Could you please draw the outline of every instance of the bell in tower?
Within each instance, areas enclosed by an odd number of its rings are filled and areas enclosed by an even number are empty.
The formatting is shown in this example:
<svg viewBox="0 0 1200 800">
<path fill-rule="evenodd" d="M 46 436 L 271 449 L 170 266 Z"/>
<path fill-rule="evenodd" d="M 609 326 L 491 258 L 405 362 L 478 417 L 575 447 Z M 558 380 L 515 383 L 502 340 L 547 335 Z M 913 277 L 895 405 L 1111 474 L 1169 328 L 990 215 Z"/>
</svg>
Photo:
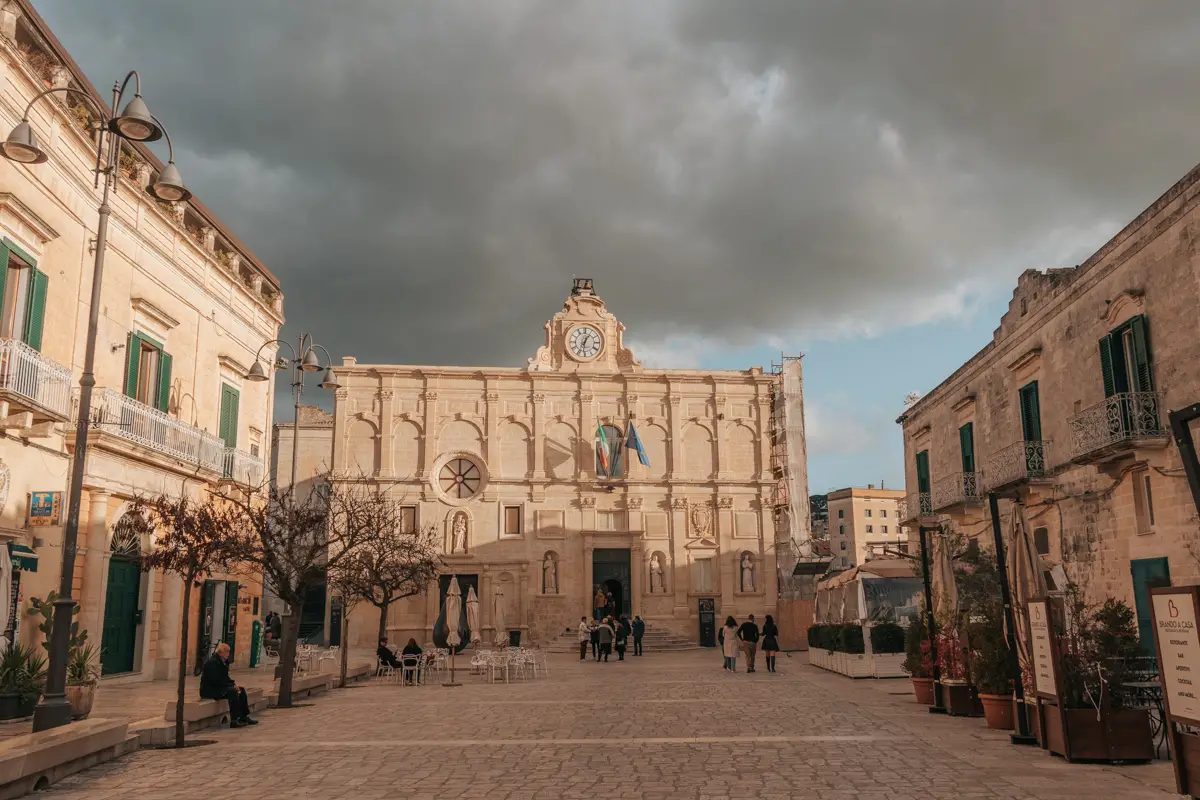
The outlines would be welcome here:
<svg viewBox="0 0 1200 800">
<path fill-rule="evenodd" d="M 591 296 L 594 294 L 593 287 L 593 279 L 589 278 L 575 278 L 573 288 L 571 292 L 572 296 Z"/>
</svg>

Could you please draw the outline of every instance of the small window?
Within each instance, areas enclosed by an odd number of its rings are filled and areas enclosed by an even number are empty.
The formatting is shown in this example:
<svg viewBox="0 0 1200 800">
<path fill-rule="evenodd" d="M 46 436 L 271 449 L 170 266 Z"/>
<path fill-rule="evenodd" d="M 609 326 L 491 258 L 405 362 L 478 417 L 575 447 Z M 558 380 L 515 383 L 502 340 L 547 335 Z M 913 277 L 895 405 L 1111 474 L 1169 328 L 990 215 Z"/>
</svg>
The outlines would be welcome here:
<svg viewBox="0 0 1200 800">
<path fill-rule="evenodd" d="M 838 512 L 838 518 L 843 520 L 844 516 L 844 509 L 839 509 Z"/>
<path fill-rule="evenodd" d="M 844 535 L 845 533 L 845 528 L 844 523 L 843 525 L 839 525 L 839 535 Z"/>
<path fill-rule="evenodd" d="M 1034 541 L 1036 551 L 1041 555 L 1048 555 L 1050 552 L 1048 527 L 1040 527 L 1034 530 Z"/>
<path fill-rule="evenodd" d="M 416 522 L 417 510 L 416 506 L 402 506 L 400 509 L 400 531 L 403 533 L 413 533 L 416 529 Z"/>
<path fill-rule="evenodd" d="M 9 253 L 4 279 L 2 316 L 0 316 L 0 338 L 20 339 L 24 336 L 26 317 L 28 310 L 28 296 L 30 279 L 32 271 L 28 265 L 14 254 Z"/>
<path fill-rule="evenodd" d="M 259 606 L 260 598 L 257 596 L 253 598 L 252 605 L 252 616 L 257 616 L 259 612 Z"/>
<path fill-rule="evenodd" d="M 881 509 L 881 515 L 879 515 L 883 518 L 887 518 L 888 514 L 886 509 Z"/>
<path fill-rule="evenodd" d="M 840 542 L 840 550 L 842 551 L 846 551 L 847 549 L 847 544 L 844 540 Z"/>
<path fill-rule="evenodd" d="M 887 525 L 882 525 L 881 528 L 881 533 L 886 534 L 888 533 L 888 529 Z"/>
<path fill-rule="evenodd" d="M 866 508 L 868 509 L 865 509 L 865 517 L 870 518 L 872 517 L 872 511 L 870 508 Z"/>
<path fill-rule="evenodd" d="M 506 506 L 504 509 L 504 534 L 510 536 L 518 536 L 522 534 L 521 525 L 521 506 Z"/>
<path fill-rule="evenodd" d="M 259 447 L 260 446 L 256 443 L 250 445 L 250 453 L 252 457 L 258 457 L 260 453 Z"/>
<path fill-rule="evenodd" d="M 869 534 L 873 533 L 873 525 L 866 525 L 865 528 L 865 532 Z"/>
<path fill-rule="evenodd" d="M 138 358 L 136 399 L 145 405 L 156 406 L 157 394 L 159 383 L 160 350 L 152 345 L 142 342 Z"/>
<path fill-rule="evenodd" d="M 1154 532 L 1154 516 L 1151 483 L 1149 470 L 1142 469 L 1132 472 L 1133 483 L 1134 507 L 1138 534 L 1149 534 Z"/>
</svg>

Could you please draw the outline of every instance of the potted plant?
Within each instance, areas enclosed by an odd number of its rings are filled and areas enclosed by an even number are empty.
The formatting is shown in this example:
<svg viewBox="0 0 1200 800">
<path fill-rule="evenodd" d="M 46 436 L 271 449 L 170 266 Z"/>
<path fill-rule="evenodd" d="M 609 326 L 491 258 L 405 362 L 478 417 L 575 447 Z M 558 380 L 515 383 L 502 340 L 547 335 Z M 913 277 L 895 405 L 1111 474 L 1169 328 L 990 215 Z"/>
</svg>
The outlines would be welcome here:
<svg viewBox="0 0 1200 800">
<path fill-rule="evenodd" d="M 935 636 L 937 651 L 937 661 L 940 673 L 940 685 L 943 705 L 950 716 L 982 716 L 983 712 L 976 690 L 968 678 L 968 667 L 964 645 L 958 628 L 946 625 L 942 627 Z"/>
<path fill-rule="evenodd" d="M 992 602 L 979 609 L 980 613 L 973 617 L 968 629 L 970 648 L 968 655 L 971 679 L 978 693 L 988 728 L 1011 731 L 1014 727 L 1013 689 L 1008 667 L 1008 648 L 1004 638 L 1003 609 L 999 602 Z"/>
<path fill-rule="evenodd" d="M 1122 692 L 1116 691 L 1126 680 L 1126 669 L 1141 655 L 1134 612 L 1123 602 L 1109 598 L 1099 606 L 1087 604 L 1077 586 L 1069 585 L 1065 594 L 1063 612 L 1055 615 L 1055 631 L 1059 644 L 1059 697 L 1057 703 L 1043 703 L 1041 733 L 1047 750 L 1071 760 L 1118 761 L 1148 761 L 1155 756 L 1148 709 L 1129 707 Z"/>
<path fill-rule="evenodd" d="M 86 719 L 91 712 L 101 671 L 99 663 L 99 652 L 95 645 L 81 640 L 79 645 L 71 649 L 68 656 L 66 695 L 71 708 L 72 720 Z M 81 636 L 86 641 L 86 631 Z"/>
<path fill-rule="evenodd" d="M 922 611 L 909 626 L 905 635 L 905 659 L 902 667 L 910 676 L 917 702 L 931 707 L 934 703 L 934 695 L 932 673 L 932 666 L 928 638 L 928 628 L 925 615 Z"/>
<path fill-rule="evenodd" d="M 15 643 L 8 647 L 0 657 L 0 720 L 16 719 L 31 716 L 44 687 L 46 660 L 45 656 L 30 647 Z"/>
</svg>

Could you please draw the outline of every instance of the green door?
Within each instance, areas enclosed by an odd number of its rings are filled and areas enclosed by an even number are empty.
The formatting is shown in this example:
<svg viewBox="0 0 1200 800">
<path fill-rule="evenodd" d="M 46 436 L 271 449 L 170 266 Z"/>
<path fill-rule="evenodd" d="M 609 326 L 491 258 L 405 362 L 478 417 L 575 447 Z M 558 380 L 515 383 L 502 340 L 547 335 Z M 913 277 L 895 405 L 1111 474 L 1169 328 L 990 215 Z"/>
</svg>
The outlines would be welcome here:
<svg viewBox="0 0 1200 800">
<path fill-rule="evenodd" d="M 230 660 L 232 661 L 236 653 L 236 637 L 237 603 L 239 583 L 235 581 L 227 581 L 224 598 L 225 605 L 224 616 L 224 628 L 221 640 L 230 646 Z"/>
<path fill-rule="evenodd" d="M 110 560 L 102 634 L 102 646 L 101 661 L 102 673 L 106 675 L 132 672 L 134 667 L 134 656 L 136 641 L 138 605 L 140 586 L 140 570 L 135 562 L 114 557 Z"/>
<path fill-rule="evenodd" d="M 238 423 L 240 396 L 238 390 L 223 384 L 221 388 L 219 423 L 219 435 L 227 448 L 237 448 Z"/>
<path fill-rule="evenodd" d="M 206 580 L 202 588 L 199 618 L 200 623 L 197 638 L 197 650 L 194 668 L 194 674 L 199 675 L 203 664 L 207 658 L 215 636 L 219 637 L 220 631 L 213 632 L 215 608 L 215 594 L 217 581 Z"/>
<path fill-rule="evenodd" d="M 1168 558 L 1135 559 L 1130 562 L 1133 581 L 1135 604 L 1140 643 L 1144 652 L 1153 657 L 1155 651 L 1151 610 L 1150 588 L 1171 586 Z"/>
</svg>

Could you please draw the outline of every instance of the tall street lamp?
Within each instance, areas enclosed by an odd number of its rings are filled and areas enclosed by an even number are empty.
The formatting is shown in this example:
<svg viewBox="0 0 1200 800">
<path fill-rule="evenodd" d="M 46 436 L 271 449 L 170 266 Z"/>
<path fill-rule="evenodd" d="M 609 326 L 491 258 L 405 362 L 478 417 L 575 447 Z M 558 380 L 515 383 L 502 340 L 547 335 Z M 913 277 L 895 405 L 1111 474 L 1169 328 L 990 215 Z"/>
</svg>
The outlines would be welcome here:
<svg viewBox="0 0 1200 800">
<path fill-rule="evenodd" d="M 64 531 L 59 596 L 54 605 L 45 694 L 34 711 L 33 730 L 39 731 L 67 724 L 71 719 L 70 707 L 65 694 L 66 672 L 73 607 L 72 588 L 91 411 L 92 390 L 95 384 L 94 365 L 108 224 L 111 213 L 109 202 L 110 191 L 116 190 L 120 141 L 151 142 L 166 136 L 169 150 L 168 163 L 151 188 L 155 196 L 165 201 L 185 201 L 191 196 L 173 162 L 173 144 L 164 126 L 149 111 L 140 92 L 140 77 L 136 71 L 130 71 L 121 82 L 114 83 L 112 108 L 116 116 L 110 116 L 100 103 L 85 92 L 70 87 L 56 87 L 40 92 L 27 104 L 21 121 L 0 145 L 0 155 L 12 161 L 25 164 L 45 163 L 49 156 L 39 142 L 29 121 L 29 112 L 38 100 L 51 93 L 66 92 L 80 96 L 101 122 L 96 140 L 95 187 L 103 186 L 98 221 L 84 364 L 80 382 L 80 397 L 66 523 Z M 121 108 L 131 78 L 134 82 L 134 96 Z"/>
<path fill-rule="evenodd" d="M 298 348 L 293 348 L 290 343 L 278 339 L 269 341 L 263 344 L 256 355 L 254 363 L 245 376 L 248 381 L 263 382 L 268 380 L 268 374 L 261 361 L 262 350 L 273 343 L 287 347 L 291 352 L 292 384 L 294 395 L 294 413 L 290 489 L 295 488 L 297 481 L 299 421 L 299 414 L 304 385 L 305 373 L 324 370 L 324 374 L 318 385 L 326 390 L 335 390 L 341 386 L 331 365 L 332 360 L 326 348 L 313 342 L 311 335 L 306 333 L 300 336 Z M 326 366 L 322 366 L 316 352 L 317 348 L 325 354 Z"/>
</svg>

